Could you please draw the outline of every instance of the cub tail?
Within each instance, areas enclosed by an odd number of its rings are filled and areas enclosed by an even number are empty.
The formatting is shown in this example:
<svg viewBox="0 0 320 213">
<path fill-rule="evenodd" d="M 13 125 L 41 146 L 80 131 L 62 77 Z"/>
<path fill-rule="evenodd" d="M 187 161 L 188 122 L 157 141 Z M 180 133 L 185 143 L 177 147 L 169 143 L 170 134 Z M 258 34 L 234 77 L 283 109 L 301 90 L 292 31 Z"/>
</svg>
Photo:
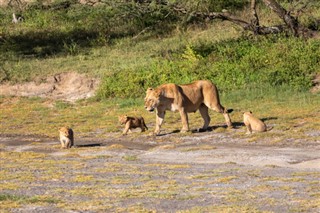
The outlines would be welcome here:
<svg viewBox="0 0 320 213">
<path fill-rule="evenodd" d="M 148 130 L 148 127 L 146 125 L 143 117 L 140 117 L 144 127 Z"/>
<path fill-rule="evenodd" d="M 234 111 L 233 109 L 228 109 L 226 110 L 228 114 L 229 113 L 230 113 Z"/>
<path fill-rule="evenodd" d="M 272 125 L 271 127 L 269 127 L 265 130 L 268 131 L 269 131 L 273 129 Z"/>
</svg>

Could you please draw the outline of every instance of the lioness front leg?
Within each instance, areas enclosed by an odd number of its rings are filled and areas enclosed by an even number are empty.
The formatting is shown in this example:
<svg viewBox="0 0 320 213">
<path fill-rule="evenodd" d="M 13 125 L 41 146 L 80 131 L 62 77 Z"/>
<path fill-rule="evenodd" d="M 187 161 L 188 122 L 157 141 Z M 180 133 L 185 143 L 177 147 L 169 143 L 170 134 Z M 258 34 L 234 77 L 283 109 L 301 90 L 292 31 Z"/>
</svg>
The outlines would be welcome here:
<svg viewBox="0 0 320 213">
<path fill-rule="evenodd" d="M 161 126 L 163 122 L 165 115 L 165 111 L 161 111 L 157 110 L 156 119 L 156 127 L 154 133 L 155 135 L 159 135 Z"/>
<path fill-rule="evenodd" d="M 188 116 L 184 109 L 182 109 L 179 111 L 180 113 L 182 124 L 183 125 L 181 131 L 181 132 L 185 132 L 189 131 Z"/>
</svg>

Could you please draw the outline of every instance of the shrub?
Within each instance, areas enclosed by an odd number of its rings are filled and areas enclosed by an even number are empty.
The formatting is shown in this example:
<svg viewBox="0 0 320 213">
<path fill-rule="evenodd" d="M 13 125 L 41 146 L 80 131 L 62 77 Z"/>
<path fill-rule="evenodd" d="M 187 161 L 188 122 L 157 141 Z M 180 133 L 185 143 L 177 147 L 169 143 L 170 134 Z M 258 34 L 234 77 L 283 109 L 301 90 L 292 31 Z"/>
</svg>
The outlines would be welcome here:
<svg viewBox="0 0 320 213">
<path fill-rule="evenodd" d="M 305 41 L 297 38 L 286 38 L 279 36 L 273 36 L 268 38 L 262 37 L 258 39 L 243 38 L 230 40 L 204 45 L 190 45 L 185 47 L 184 51 L 174 54 L 173 59 L 162 59 L 154 62 L 147 67 L 142 67 L 137 70 L 123 70 L 107 76 L 103 79 L 103 83 L 98 93 L 99 98 L 118 97 L 140 97 L 144 95 L 145 90 L 149 87 L 154 87 L 164 83 L 174 82 L 178 84 L 187 83 L 197 79 L 209 79 L 216 83 L 219 88 L 222 92 L 239 89 L 250 89 L 274 86 L 288 86 L 295 90 L 308 90 L 311 86 L 311 75 L 320 69 L 320 42 L 316 40 Z"/>
</svg>

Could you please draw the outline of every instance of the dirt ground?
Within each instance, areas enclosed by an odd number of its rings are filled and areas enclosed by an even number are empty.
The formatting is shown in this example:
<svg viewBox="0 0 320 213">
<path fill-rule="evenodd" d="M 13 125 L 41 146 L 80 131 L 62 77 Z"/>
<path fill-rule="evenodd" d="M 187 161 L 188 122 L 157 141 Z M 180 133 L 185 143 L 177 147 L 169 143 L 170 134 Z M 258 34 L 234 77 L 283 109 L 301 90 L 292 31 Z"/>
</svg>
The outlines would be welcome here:
<svg viewBox="0 0 320 213">
<path fill-rule="evenodd" d="M 47 77 L 46 79 L 39 78 L 34 81 L 25 83 L 15 84 L 6 83 L 0 84 L 0 95 L 7 96 L 38 97 L 73 102 L 80 99 L 83 99 L 92 97 L 97 89 L 100 82 L 99 80 L 91 77 L 89 77 L 85 74 L 81 74 L 74 72 L 66 72 Z"/>
<path fill-rule="evenodd" d="M 142 134 L 136 131 L 126 136 L 122 136 L 118 133 L 112 133 L 104 138 L 75 138 L 76 147 L 66 150 L 60 149 L 58 139 L 42 138 L 38 136 L 12 135 L 0 135 L 1 161 L 1 174 L 5 176 L 0 179 L 1 194 L 42 198 L 39 202 L 20 201 L 13 205 L 8 204 L 10 199 L 4 200 L 4 211 L 13 212 L 320 212 L 320 147 L 319 132 L 313 132 L 307 141 L 290 138 L 270 144 L 273 134 L 248 143 L 254 135 L 243 136 L 243 128 L 219 132 L 215 130 L 207 132 L 182 134 L 174 132 L 168 132 L 158 137 Z M 13 156 L 20 152 L 20 160 Z M 22 153 L 28 153 L 33 157 L 23 156 Z"/>
</svg>

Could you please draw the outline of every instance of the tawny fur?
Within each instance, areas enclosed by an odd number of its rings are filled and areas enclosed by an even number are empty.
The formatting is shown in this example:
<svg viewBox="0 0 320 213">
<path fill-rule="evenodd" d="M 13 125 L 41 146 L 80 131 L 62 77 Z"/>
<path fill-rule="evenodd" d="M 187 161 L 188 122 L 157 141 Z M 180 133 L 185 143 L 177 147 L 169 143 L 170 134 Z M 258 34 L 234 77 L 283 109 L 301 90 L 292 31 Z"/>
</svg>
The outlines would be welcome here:
<svg viewBox="0 0 320 213">
<path fill-rule="evenodd" d="M 243 120 L 245 125 L 247 129 L 246 135 L 247 134 L 251 134 L 253 132 L 264 132 L 268 130 L 266 124 L 261 120 L 257 118 L 253 115 L 251 111 L 247 112 L 244 112 L 243 115 Z M 270 127 L 269 131 L 271 129 Z"/>
<path fill-rule="evenodd" d="M 125 124 L 125 129 L 123 131 L 123 135 L 125 135 L 132 129 L 137 128 L 141 128 L 141 132 L 144 132 L 146 128 L 148 131 L 148 129 L 144 121 L 144 118 L 140 116 L 141 117 L 130 117 L 126 115 L 121 115 L 123 116 L 119 116 L 119 121 L 121 125 Z"/>
<path fill-rule="evenodd" d="M 145 104 L 145 109 L 149 111 L 153 111 L 156 109 L 157 113 L 156 116 L 156 127 L 154 133 L 156 135 L 160 133 L 160 129 L 164 119 L 165 115 L 165 111 L 169 110 L 172 111 L 179 111 L 181 118 L 182 123 L 182 127 L 181 132 L 189 131 L 189 126 L 188 117 L 187 113 L 199 111 L 204 121 L 203 130 L 207 130 L 210 122 L 210 119 L 208 111 L 209 108 L 217 112 L 221 113 L 224 117 L 228 126 L 228 127 L 232 127 L 232 123 L 228 113 L 233 111 L 232 109 L 228 110 L 223 107 L 220 103 L 219 95 L 218 90 L 214 84 L 210 81 L 206 80 L 200 80 L 189 84 L 183 85 L 171 84 L 164 84 L 154 89 L 150 88 L 146 91 Z"/>
<path fill-rule="evenodd" d="M 63 127 L 59 129 L 60 137 L 61 148 L 71 148 L 74 144 L 74 134 L 72 129 L 68 127 Z"/>
</svg>

